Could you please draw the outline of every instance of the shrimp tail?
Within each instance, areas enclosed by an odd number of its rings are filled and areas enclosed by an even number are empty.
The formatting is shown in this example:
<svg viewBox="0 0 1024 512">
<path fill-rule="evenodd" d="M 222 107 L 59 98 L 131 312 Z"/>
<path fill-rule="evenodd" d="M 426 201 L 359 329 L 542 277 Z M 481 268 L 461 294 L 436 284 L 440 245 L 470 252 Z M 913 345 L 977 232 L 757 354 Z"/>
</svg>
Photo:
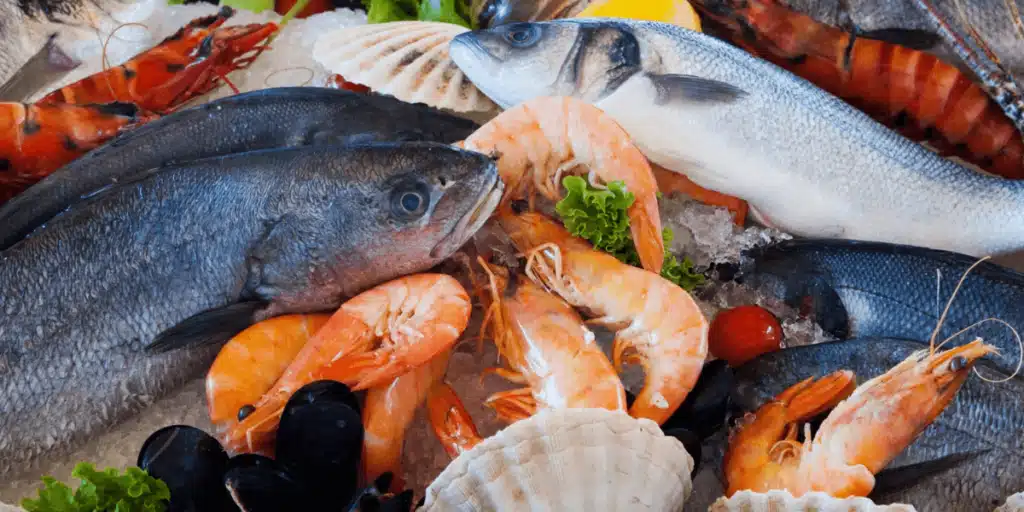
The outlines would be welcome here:
<svg viewBox="0 0 1024 512">
<path fill-rule="evenodd" d="M 500 419 L 508 423 L 512 423 L 531 416 L 537 411 L 537 404 L 531 389 L 527 388 L 516 389 L 492 394 L 484 403 L 485 406 L 492 408 Z"/>
<path fill-rule="evenodd" d="M 857 385 L 854 374 L 849 371 L 839 371 L 816 380 L 812 377 L 801 382 L 789 388 L 779 395 L 777 399 L 788 403 L 787 422 L 792 423 L 806 421 L 820 414 L 830 410 L 852 394 Z"/>
<path fill-rule="evenodd" d="M 337 380 L 351 387 L 353 391 L 364 390 L 382 385 L 393 379 L 406 373 L 414 367 L 406 364 L 394 357 L 394 351 L 389 349 L 383 349 L 372 352 L 349 355 L 334 361 L 323 368 L 318 372 L 319 379 Z"/>
<path fill-rule="evenodd" d="M 427 398 L 428 417 L 433 431 L 449 456 L 454 459 L 459 455 L 471 449 L 482 441 L 481 437 L 471 417 L 465 408 L 462 402 L 452 387 L 444 382 L 439 382 L 431 390 Z"/>
</svg>

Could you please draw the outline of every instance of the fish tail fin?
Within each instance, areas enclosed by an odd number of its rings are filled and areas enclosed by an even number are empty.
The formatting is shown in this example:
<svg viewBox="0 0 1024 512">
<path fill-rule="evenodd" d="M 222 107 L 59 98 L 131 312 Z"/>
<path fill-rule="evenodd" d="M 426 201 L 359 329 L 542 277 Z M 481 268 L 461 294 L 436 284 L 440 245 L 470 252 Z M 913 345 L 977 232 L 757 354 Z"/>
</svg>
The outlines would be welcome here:
<svg viewBox="0 0 1024 512">
<path fill-rule="evenodd" d="M 185 348 L 194 348 L 222 344 L 253 324 L 257 312 L 264 308 L 265 303 L 257 301 L 248 301 L 208 310 L 197 314 L 160 333 L 145 349 L 150 353 L 162 353 Z"/>
</svg>

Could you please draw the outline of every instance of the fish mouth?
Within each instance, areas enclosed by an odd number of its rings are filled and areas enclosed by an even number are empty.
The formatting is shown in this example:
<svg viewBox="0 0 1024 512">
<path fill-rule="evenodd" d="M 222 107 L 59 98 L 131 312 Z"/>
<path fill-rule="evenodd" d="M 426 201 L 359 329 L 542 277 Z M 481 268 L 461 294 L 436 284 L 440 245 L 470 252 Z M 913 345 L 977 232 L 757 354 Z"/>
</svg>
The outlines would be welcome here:
<svg viewBox="0 0 1024 512">
<path fill-rule="evenodd" d="M 480 195 L 471 210 L 460 219 L 450 233 L 431 249 L 430 256 L 434 258 L 445 257 L 456 250 L 478 231 L 488 221 L 502 199 L 504 191 L 504 183 L 499 179 L 496 169 L 492 169 L 491 182 L 487 187 L 485 192 Z"/>
</svg>

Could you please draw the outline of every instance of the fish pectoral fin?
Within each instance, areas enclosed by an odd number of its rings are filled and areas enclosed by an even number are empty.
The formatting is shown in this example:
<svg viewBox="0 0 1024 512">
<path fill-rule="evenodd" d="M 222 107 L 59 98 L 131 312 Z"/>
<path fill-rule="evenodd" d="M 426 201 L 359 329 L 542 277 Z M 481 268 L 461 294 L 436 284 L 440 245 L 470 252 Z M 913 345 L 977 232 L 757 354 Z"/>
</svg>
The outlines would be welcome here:
<svg viewBox="0 0 1024 512">
<path fill-rule="evenodd" d="M 193 348 L 224 343 L 254 323 L 255 314 L 267 305 L 262 301 L 247 301 L 233 304 L 225 307 L 207 310 L 190 317 L 157 335 L 151 343 L 146 347 L 146 351 L 152 353 L 162 353 L 184 348 Z"/>
<path fill-rule="evenodd" d="M 746 91 L 727 83 L 691 75 L 646 73 L 654 86 L 656 94 L 655 102 L 660 105 L 672 102 L 703 103 L 731 103 L 747 95 Z"/>
<path fill-rule="evenodd" d="M 888 28 L 868 31 L 858 30 L 854 33 L 857 37 L 865 39 L 872 39 L 894 44 L 921 51 L 925 51 L 932 50 L 942 42 L 941 36 L 936 33 L 925 30 L 914 29 Z"/>
<path fill-rule="evenodd" d="M 887 468 L 875 475 L 875 485 L 869 497 L 873 497 L 876 501 L 884 494 L 902 491 L 918 484 L 925 478 L 942 473 L 989 451 L 981 450 L 954 453 L 938 458 L 894 468 Z"/>
</svg>

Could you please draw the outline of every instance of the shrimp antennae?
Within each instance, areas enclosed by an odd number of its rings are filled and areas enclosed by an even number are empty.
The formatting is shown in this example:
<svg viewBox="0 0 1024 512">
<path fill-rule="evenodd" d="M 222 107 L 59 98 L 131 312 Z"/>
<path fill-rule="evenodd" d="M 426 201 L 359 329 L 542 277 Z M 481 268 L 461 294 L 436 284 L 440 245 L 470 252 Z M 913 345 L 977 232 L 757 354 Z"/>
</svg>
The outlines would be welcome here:
<svg viewBox="0 0 1024 512">
<path fill-rule="evenodd" d="M 1018 364 L 1014 372 L 1009 376 L 1002 379 L 995 380 L 984 377 L 975 367 L 973 370 L 978 377 L 987 382 L 994 383 L 999 383 L 1006 382 L 1016 377 L 1021 371 L 1024 366 L 1024 342 L 1017 329 L 1004 320 L 996 318 L 986 318 L 974 323 L 955 333 L 942 342 L 936 349 L 938 349 L 947 342 L 971 329 L 975 328 L 980 325 L 986 322 L 996 322 L 1004 325 L 1011 330 L 1018 344 L 1020 355 L 1018 359 Z"/>
<path fill-rule="evenodd" d="M 283 72 L 295 70 L 306 70 L 309 74 L 307 79 L 297 86 L 304 86 L 312 82 L 315 76 L 315 71 L 311 68 L 303 66 L 296 66 L 294 67 L 290 67 L 278 69 L 272 72 L 266 76 L 263 82 L 263 85 L 268 88 L 272 87 L 269 82 L 271 78 Z"/>
<path fill-rule="evenodd" d="M 935 340 L 945 321 L 949 311 L 955 298 L 967 277 L 973 269 L 983 262 L 991 258 L 990 256 L 985 256 L 974 263 L 964 272 L 957 285 L 951 295 L 945 307 L 929 340 L 930 348 L 930 354 L 934 354 L 937 349 L 935 345 Z"/>
<path fill-rule="evenodd" d="M 140 22 L 129 22 L 118 25 L 115 29 L 111 31 L 103 41 L 101 55 L 101 64 L 104 75 L 104 80 L 112 97 L 116 97 L 117 95 L 110 81 L 110 76 L 105 73 L 111 68 L 107 49 L 111 40 L 120 29 L 130 26 L 138 26 L 149 32 L 151 30 L 148 26 Z M 134 91 L 132 91 L 133 97 L 132 96 L 133 103 L 138 104 L 141 102 L 138 98 L 134 97 Z"/>
</svg>

